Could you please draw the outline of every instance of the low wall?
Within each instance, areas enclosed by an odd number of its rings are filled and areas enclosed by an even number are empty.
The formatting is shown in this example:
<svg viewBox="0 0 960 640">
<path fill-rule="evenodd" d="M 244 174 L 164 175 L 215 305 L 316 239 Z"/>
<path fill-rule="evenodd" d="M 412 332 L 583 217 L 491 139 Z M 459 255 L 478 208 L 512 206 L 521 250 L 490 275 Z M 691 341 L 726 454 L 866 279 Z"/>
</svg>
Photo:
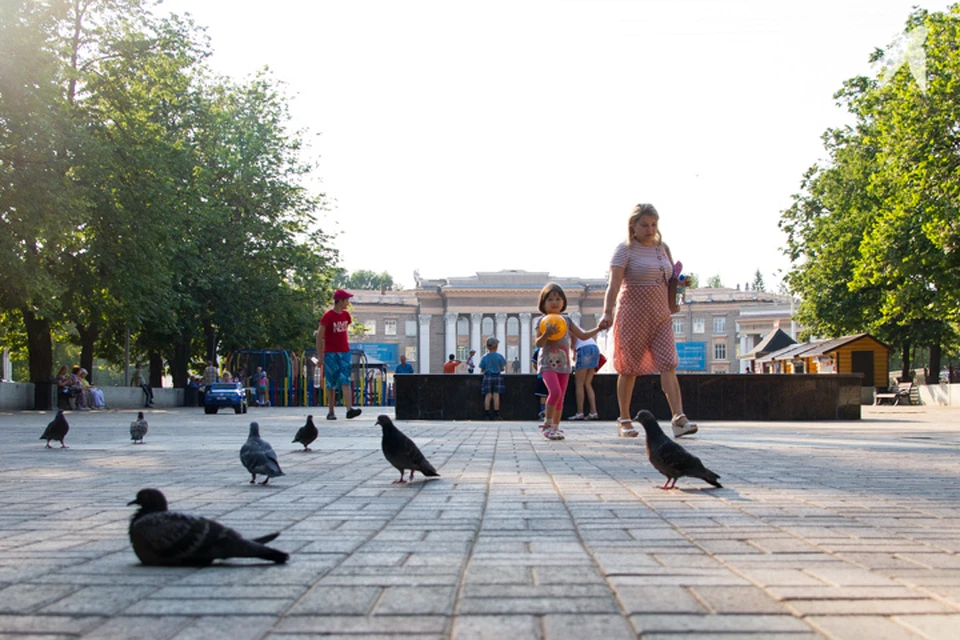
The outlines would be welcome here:
<svg viewBox="0 0 960 640">
<path fill-rule="evenodd" d="M 943 383 L 934 385 L 917 385 L 921 404 L 935 406 L 960 406 L 960 383 L 946 384 Z"/>
<path fill-rule="evenodd" d="M 6 382 L 0 382 L 0 410 L 7 411 L 29 410 L 34 408 L 34 385 L 30 383 Z"/>
<path fill-rule="evenodd" d="M 679 379 L 685 412 L 694 420 L 806 420 L 861 419 L 861 375 L 779 374 L 680 374 Z M 412 374 L 395 376 L 396 416 L 402 420 L 481 420 L 484 414 L 479 375 Z M 505 375 L 506 392 L 501 395 L 501 416 L 508 420 L 536 420 L 540 402 L 534 395 L 536 374 Z M 641 409 L 651 410 L 661 421 L 670 419 L 670 412 L 657 375 L 637 377 L 631 404 L 631 414 Z M 597 374 L 593 383 L 600 419 L 613 421 L 618 417 L 616 374 Z M 564 418 L 576 412 L 575 391 L 572 378 L 565 397 Z"/>
</svg>

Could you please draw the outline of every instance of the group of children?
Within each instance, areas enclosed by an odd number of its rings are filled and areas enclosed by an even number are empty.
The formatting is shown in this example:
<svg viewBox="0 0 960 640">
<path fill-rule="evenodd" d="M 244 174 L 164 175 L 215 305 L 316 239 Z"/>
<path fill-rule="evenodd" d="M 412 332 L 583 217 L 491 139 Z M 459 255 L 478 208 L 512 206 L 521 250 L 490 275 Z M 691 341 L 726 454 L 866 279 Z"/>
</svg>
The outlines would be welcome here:
<svg viewBox="0 0 960 640">
<path fill-rule="evenodd" d="M 599 351 L 592 339 L 600 330 L 598 326 L 587 331 L 576 325 L 566 313 L 567 299 L 562 287 L 555 283 L 549 283 L 542 289 L 537 307 L 543 316 L 560 315 L 565 323 L 565 330 L 551 324 L 536 323 L 535 355 L 538 378 L 546 389 L 540 428 L 544 437 L 551 440 L 561 440 L 565 437 L 559 428 L 567 386 L 574 367 L 571 355 L 572 339 L 576 338 L 585 347 L 594 346 L 594 350 L 584 349 L 585 357 L 594 358 L 599 357 Z M 352 406 L 349 390 L 349 348 L 347 344 L 346 330 L 352 319 L 346 309 L 351 294 L 339 289 L 334 295 L 334 309 L 326 313 L 320 322 L 316 336 L 319 365 L 323 367 L 326 386 L 329 394 L 329 412 L 326 419 L 335 420 L 334 407 L 337 387 L 342 385 L 348 420 L 360 414 L 360 409 Z M 506 391 L 503 374 L 507 364 L 504 356 L 498 353 L 499 340 L 492 336 L 486 339 L 487 353 L 480 359 L 479 368 L 482 374 L 481 392 L 484 396 L 484 410 L 486 420 L 500 420 L 500 395 Z M 578 413 L 572 419 L 597 419 L 595 404 L 590 396 L 591 412 L 584 416 L 582 412 L 582 400 L 578 397 Z"/>
</svg>

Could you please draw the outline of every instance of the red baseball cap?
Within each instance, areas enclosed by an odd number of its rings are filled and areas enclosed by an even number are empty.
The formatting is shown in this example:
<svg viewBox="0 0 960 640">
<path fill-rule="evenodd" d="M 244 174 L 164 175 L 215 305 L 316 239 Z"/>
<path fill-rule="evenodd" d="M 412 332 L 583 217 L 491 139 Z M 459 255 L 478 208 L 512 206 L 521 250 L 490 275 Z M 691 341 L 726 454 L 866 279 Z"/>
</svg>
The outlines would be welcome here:
<svg viewBox="0 0 960 640">
<path fill-rule="evenodd" d="M 334 301 L 336 301 L 353 297 L 353 294 L 351 294 L 342 289 L 335 290 L 333 297 Z"/>
</svg>

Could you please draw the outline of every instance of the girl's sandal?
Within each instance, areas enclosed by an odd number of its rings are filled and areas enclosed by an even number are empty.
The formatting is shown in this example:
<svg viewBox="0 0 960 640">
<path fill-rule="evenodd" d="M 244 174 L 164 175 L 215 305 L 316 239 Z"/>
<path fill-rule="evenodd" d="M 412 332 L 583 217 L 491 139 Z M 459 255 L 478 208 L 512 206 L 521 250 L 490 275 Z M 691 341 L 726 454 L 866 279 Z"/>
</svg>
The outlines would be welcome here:
<svg viewBox="0 0 960 640">
<path fill-rule="evenodd" d="M 633 428 L 633 421 L 628 418 L 618 419 L 618 433 L 619 437 L 638 437 L 638 431 Z"/>
</svg>

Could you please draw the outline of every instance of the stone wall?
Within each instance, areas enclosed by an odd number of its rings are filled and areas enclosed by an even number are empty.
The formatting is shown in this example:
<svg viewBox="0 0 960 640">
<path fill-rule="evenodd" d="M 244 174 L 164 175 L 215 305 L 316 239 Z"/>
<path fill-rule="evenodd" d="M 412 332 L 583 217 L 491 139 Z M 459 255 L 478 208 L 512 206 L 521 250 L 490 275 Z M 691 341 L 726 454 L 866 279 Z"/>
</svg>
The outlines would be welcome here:
<svg viewBox="0 0 960 640">
<path fill-rule="evenodd" d="M 694 420 L 805 420 L 861 419 L 861 375 L 703 374 L 681 374 L 679 378 L 686 413 Z M 480 392 L 481 375 L 396 375 L 396 417 L 402 420 L 480 420 L 484 417 L 483 398 Z M 539 400 L 533 395 L 536 375 L 505 375 L 506 392 L 501 395 L 501 416 L 508 420 L 537 420 Z M 661 420 L 670 420 L 670 411 L 661 389 L 659 376 L 640 376 L 636 382 L 631 407 L 632 414 L 641 409 L 651 410 Z M 617 419 L 616 374 L 598 374 L 593 381 L 600 419 L 610 421 Z M 564 418 L 577 412 L 572 377 L 565 399 Z"/>
</svg>

